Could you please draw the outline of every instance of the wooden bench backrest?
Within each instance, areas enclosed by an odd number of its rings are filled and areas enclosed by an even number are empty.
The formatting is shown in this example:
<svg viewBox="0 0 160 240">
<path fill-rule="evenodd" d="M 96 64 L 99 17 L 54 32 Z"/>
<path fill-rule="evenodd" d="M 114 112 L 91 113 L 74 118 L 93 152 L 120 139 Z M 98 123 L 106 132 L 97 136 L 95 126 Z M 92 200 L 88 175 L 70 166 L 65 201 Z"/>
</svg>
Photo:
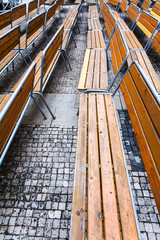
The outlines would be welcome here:
<svg viewBox="0 0 160 240">
<path fill-rule="evenodd" d="M 100 2 L 99 9 L 100 7 L 100 11 L 102 11 L 103 4 L 105 3 L 104 0 L 101 0 Z"/>
<path fill-rule="evenodd" d="M 39 0 L 39 8 L 40 6 L 45 4 L 45 0 Z"/>
<path fill-rule="evenodd" d="M 6 26 L 11 25 L 11 11 L 7 11 L 7 12 L 0 14 L 0 30 L 1 30 L 6 27 Z"/>
<path fill-rule="evenodd" d="M 143 11 L 140 16 L 137 23 L 138 27 L 145 33 L 148 38 L 150 38 L 158 23 L 158 20 L 153 17 L 153 16 L 148 13 Z"/>
<path fill-rule="evenodd" d="M 128 4 L 128 1 L 126 0 L 122 0 L 120 6 L 121 11 L 124 12 Z"/>
<path fill-rule="evenodd" d="M 110 11 L 110 7 L 105 3 L 104 3 L 101 13 L 102 16 L 104 20 L 104 22 L 106 18 L 109 11 Z"/>
<path fill-rule="evenodd" d="M 46 22 L 52 17 L 54 16 L 57 9 L 57 8 L 56 4 L 54 4 L 48 9 L 47 14 Z"/>
<path fill-rule="evenodd" d="M 116 74 L 118 70 L 121 66 L 124 60 L 128 53 L 128 49 L 126 45 L 125 41 L 123 37 L 122 31 L 121 31 L 119 26 L 117 26 L 113 35 L 110 42 L 110 46 L 111 50 L 112 58 L 114 73 L 115 74 Z"/>
<path fill-rule="evenodd" d="M 26 4 L 22 4 L 16 7 L 12 8 L 12 21 L 14 21 L 20 18 L 21 18 L 21 17 L 26 15 Z"/>
<path fill-rule="evenodd" d="M 153 9 L 152 8 L 151 13 L 152 15 L 160 20 L 160 4 L 159 3 L 155 3 Z"/>
<path fill-rule="evenodd" d="M 1 110 L 0 117 L 0 155 L 1 155 L 7 143 L 22 112 L 29 98 L 29 93 L 31 92 L 33 85 L 35 69 L 35 63 L 33 63 L 30 67 L 20 83 L 15 91 L 12 95 L 2 111 Z"/>
<path fill-rule="evenodd" d="M 147 173 L 156 202 L 159 211 L 160 213 L 160 123 L 160 101 L 156 101 L 156 92 L 154 95 L 155 90 L 152 90 L 150 86 L 147 82 L 147 80 L 140 68 L 138 64 L 133 63 L 129 69 L 128 73 L 126 75 L 120 85 L 130 117 L 132 123 L 139 147 Z"/>
<path fill-rule="evenodd" d="M 154 38 L 152 42 L 152 44 L 160 55 L 160 29 Z"/>
<path fill-rule="evenodd" d="M 48 44 L 44 50 L 43 52 L 42 59 L 42 74 L 41 78 L 45 77 L 44 76 L 50 68 L 52 64 L 52 62 L 59 49 L 61 48 L 63 36 L 64 28 L 62 25 L 61 27 L 57 32 L 53 38 Z"/>
<path fill-rule="evenodd" d="M 137 6 L 131 3 L 128 8 L 126 12 L 126 14 L 130 19 L 133 23 L 135 21 L 140 10 Z"/>
<path fill-rule="evenodd" d="M 110 38 L 114 28 L 116 24 L 116 20 L 112 13 L 109 11 L 107 15 L 106 20 L 104 24 L 109 38 Z"/>
<path fill-rule="evenodd" d="M 144 11 L 147 11 L 150 5 L 151 5 L 151 1 L 149 0 L 144 0 L 144 1 L 141 7 Z"/>
<path fill-rule="evenodd" d="M 0 61 L 9 53 L 19 44 L 20 34 L 20 29 L 18 25 L 17 27 L 16 27 L 0 37 Z"/>
<path fill-rule="evenodd" d="M 107 4 L 108 3 L 109 3 L 115 6 L 117 6 L 119 2 L 119 0 L 108 0 Z"/>
<path fill-rule="evenodd" d="M 27 38 L 29 38 L 31 36 L 39 29 L 43 26 L 44 26 L 45 22 L 45 12 L 40 14 L 39 15 L 28 22 L 27 27 Z"/>
<path fill-rule="evenodd" d="M 137 5 L 139 1 L 140 0 L 131 0 L 131 2 L 132 4 Z"/>
<path fill-rule="evenodd" d="M 28 13 L 32 12 L 33 10 L 38 9 L 38 0 L 34 0 L 34 1 L 29 2 L 28 7 Z"/>
</svg>

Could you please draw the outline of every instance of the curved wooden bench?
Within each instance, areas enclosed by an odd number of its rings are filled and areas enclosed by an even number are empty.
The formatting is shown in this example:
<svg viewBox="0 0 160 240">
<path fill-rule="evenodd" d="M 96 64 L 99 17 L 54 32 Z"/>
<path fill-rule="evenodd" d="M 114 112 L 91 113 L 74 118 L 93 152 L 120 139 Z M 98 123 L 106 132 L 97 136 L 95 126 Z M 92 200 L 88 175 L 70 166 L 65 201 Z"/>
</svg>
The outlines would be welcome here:
<svg viewBox="0 0 160 240">
<path fill-rule="evenodd" d="M 8 95 L 3 95 L 0 101 L 0 164 L 1 164 L 5 156 L 14 136 L 19 126 L 23 116 L 31 98 L 30 94 L 32 91 L 34 78 L 35 68 L 35 63 L 32 63 L 32 64 L 24 76 L 20 81 L 13 93 Z"/>
<path fill-rule="evenodd" d="M 111 95 L 95 94 L 82 94 L 80 100 L 80 108 L 78 129 L 77 148 L 73 191 L 71 221 L 71 230 L 70 239 L 72 240 L 79 239 L 77 240 L 88 239 L 94 240 L 113 239 L 119 239 L 136 240 L 141 239 L 137 222 L 137 218 L 129 181 L 126 164 L 124 158 L 116 117 L 113 100 Z"/>
<path fill-rule="evenodd" d="M 159 212 L 160 214 L 160 160 L 159 156 L 160 150 L 160 100 L 155 90 L 150 83 L 137 63 L 132 63 L 132 64 L 124 78 L 120 84 L 123 95 L 133 127 L 137 141 L 141 154 L 145 167 L 150 184 L 157 206 Z"/>
</svg>

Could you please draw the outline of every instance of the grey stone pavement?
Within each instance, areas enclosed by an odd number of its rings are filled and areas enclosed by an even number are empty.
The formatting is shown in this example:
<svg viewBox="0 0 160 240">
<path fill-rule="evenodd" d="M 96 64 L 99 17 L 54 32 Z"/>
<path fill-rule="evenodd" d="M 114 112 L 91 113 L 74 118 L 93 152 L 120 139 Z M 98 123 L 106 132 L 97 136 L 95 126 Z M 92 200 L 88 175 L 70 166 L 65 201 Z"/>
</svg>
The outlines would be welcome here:
<svg viewBox="0 0 160 240">
<path fill-rule="evenodd" d="M 80 25 L 81 35 L 75 29 L 75 36 L 77 43 L 77 48 L 75 48 L 72 40 L 68 48 L 68 52 L 72 67 L 72 71 L 67 73 L 61 59 L 59 61 L 45 90 L 45 98 L 55 115 L 56 119 L 52 119 L 49 113 L 40 99 L 38 101 L 48 118 L 45 121 L 33 102 L 30 103 L 19 129 L 0 169 L 0 239 L 29 240 L 36 240 L 69 239 L 70 221 L 75 162 L 78 119 L 77 113 L 79 105 L 79 97 L 80 93 L 77 90 L 78 83 L 86 47 L 87 33 L 87 8 L 84 8 L 83 19 Z M 144 240 L 160 240 L 160 219 L 142 160 L 123 98 L 120 92 L 115 97 L 115 102 L 119 124 L 121 134 L 133 193 L 141 231 Z M 109 80 L 111 80 L 113 75 L 113 69 L 111 63 L 111 55 L 109 52 Z"/>
</svg>

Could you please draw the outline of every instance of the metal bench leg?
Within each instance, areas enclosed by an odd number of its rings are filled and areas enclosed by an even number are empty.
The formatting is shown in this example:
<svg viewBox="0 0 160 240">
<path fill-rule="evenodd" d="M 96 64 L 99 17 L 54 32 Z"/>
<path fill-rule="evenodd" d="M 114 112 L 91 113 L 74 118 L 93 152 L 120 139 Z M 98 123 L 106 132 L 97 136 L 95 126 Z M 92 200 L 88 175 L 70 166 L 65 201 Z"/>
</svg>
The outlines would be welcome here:
<svg viewBox="0 0 160 240">
<path fill-rule="evenodd" d="M 73 39 L 75 46 L 76 47 L 77 47 L 76 43 L 73 32 L 72 31 L 71 35 Z"/>
<path fill-rule="evenodd" d="M 47 118 L 40 107 L 40 106 L 33 95 L 33 93 L 31 96 L 36 105 L 43 116 L 46 121 Z"/>
<path fill-rule="evenodd" d="M 78 31 L 80 34 L 80 31 L 78 21 L 76 23 L 77 25 Z"/>
<path fill-rule="evenodd" d="M 24 61 L 25 62 L 28 67 L 29 65 L 25 58 L 21 52 L 20 50 L 20 52 L 21 56 Z"/>
<path fill-rule="evenodd" d="M 42 93 L 40 92 L 33 92 L 33 94 L 35 94 L 40 95 L 43 101 L 51 115 L 54 120 L 55 118 L 55 117 L 47 103 Z"/>
<path fill-rule="evenodd" d="M 70 70 L 72 70 L 71 67 L 68 55 L 66 49 L 64 49 L 64 52 L 67 59 L 68 65 L 69 63 Z"/>
<path fill-rule="evenodd" d="M 66 68 L 69 73 L 69 70 L 66 63 L 63 53 L 62 51 L 62 58 Z"/>
</svg>

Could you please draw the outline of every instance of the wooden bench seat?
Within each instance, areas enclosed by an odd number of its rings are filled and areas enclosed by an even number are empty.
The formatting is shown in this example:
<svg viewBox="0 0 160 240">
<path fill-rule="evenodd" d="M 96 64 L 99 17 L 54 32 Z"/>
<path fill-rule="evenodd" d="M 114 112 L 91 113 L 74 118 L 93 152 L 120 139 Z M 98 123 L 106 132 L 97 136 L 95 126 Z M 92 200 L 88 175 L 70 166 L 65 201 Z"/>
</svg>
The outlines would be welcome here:
<svg viewBox="0 0 160 240">
<path fill-rule="evenodd" d="M 154 5 L 154 6 L 150 12 L 151 16 L 152 15 L 159 20 L 160 20 L 160 4 L 156 2 Z"/>
<path fill-rule="evenodd" d="M 98 49 L 102 48 L 104 49 L 106 48 L 105 43 L 103 36 L 103 35 L 102 31 L 95 31 L 91 30 L 93 31 L 88 31 L 87 40 L 87 48 L 91 48 L 89 49 L 96 48 L 100 48 Z"/>
<path fill-rule="evenodd" d="M 104 239 L 116 239 L 139 240 L 138 233 L 129 183 L 126 166 L 121 145 L 121 140 L 119 134 L 114 105 L 111 95 L 95 94 L 82 94 L 80 100 L 80 106 L 78 130 L 76 159 L 75 168 L 73 192 L 71 220 L 71 230 L 70 239 L 73 240 L 77 239 L 81 240 L 86 238 L 91 240 Z"/>
<path fill-rule="evenodd" d="M 157 206 L 159 212 L 160 214 L 160 157 L 159 159 L 160 148 L 160 100 L 154 88 L 151 87 L 150 82 L 145 76 L 143 72 L 139 70 L 140 66 L 136 63 L 137 64 L 133 63 L 129 69 L 128 73 L 126 75 L 120 85 L 123 95 L 133 127 L 137 141 L 141 154 L 145 167 L 150 184 Z"/>
<path fill-rule="evenodd" d="M 0 94 L 0 112 L 1 112 L 7 103 L 11 96 L 11 94 Z"/>
<path fill-rule="evenodd" d="M 88 19 L 88 30 L 102 30 L 102 27 L 100 21 L 99 23 L 99 19 L 95 18 L 91 19 Z"/>
<path fill-rule="evenodd" d="M 88 18 L 99 18 L 97 6 L 89 6 L 88 14 Z"/>
<path fill-rule="evenodd" d="M 11 94 L 4 97 L 0 103 L 0 110 L 1 108 L 0 115 L 0 164 L 1 164 L 9 147 L 23 116 L 30 99 L 30 94 L 32 90 L 33 86 L 34 77 L 35 69 L 35 63 L 33 63 L 27 71 L 25 75 L 20 82 L 15 91 Z"/>
<path fill-rule="evenodd" d="M 137 6 L 139 2 L 139 0 L 131 0 L 131 3 Z"/>
<path fill-rule="evenodd" d="M 86 50 L 86 51 L 82 68 L 79 82 L 78 89 L 78 90 L 91 89 L 107 89 L 108 84 L 107 79 L 107 65 L 106 54 L 105 50 L 87 49 Z"/>
</svg>

